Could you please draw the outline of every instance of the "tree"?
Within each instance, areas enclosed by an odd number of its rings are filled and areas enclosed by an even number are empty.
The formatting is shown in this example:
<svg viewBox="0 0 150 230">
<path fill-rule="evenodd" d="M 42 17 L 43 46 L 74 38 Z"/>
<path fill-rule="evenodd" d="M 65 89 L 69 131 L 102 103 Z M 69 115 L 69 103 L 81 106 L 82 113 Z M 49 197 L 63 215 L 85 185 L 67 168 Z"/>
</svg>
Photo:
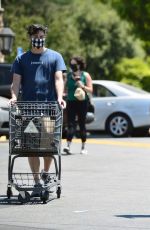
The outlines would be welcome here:
<svg viewBox="0 0 150 230">
<path fill-rule="evenodd" d="M 109 0 L 111 1 L 105 0 L 105 2 L 111 2 L 112 6 L 116 9 L 117 9 L 122 18 L 126 19 L 131 23 L 132 23 L 133 32 L 142 39 L 145 43 L 145 47 L 148 54 L 150 53 L 150 11 L 150 1 L 148 0 L 131 0 L 133 1 L 127 0 Z"/>
<path fill-rule="evenodd" d="M 148 62 L 145 61 L 139 58 L 134 58 L 130 59 L 126 58 L 122 58 L 119 63 L 115 65 L 114 71 L 115 77 L 116 75 L 116 80 L 124 82 L 144 89 L 148 91 L 150 91 L 150 68 Z"/>
<path fill-rule="evenodd" d="M 141 46 L 140 41 L 136 39 L 131 35 L 130 28 L 129 24 L 124 21 L 120 21 L 120 18 L 115 11 L 106 5 L 96 2 L 92 0 L 88 0 L 83 2 L 76 0 L 71 4 L 66 7 L 63 11 L 56 12 L 51 22 L 51 32 L 49 37 L 48 44 L 52 47 L 60 51 L 64 55 L 66 62 L 73 54 L 84 56 L 87 61 L 87 70 L 91 73 L 94 78 L 109 78 L 112 74 L 114 65 L 123 57 L 131 57 L 138 56 L 143 58 L 145 54 Z"/>
<path fill-rule="evenodd" d="M 90 72 L 93 73 L 95 78 L 110 78 L 112 75 L 114 65 L 123 57 L 132 57 L 137 56 L 144 57 L 144 52 L 139 41 L 131 34 L 131 29 L 128 23 L 124 21 L 121 21 L 115 10 L 114 10 L 109 6 L 95 1 L 89 0 L 90 1 L 82 2 L 82 4 L 76 13 L 76 18 L 79 34 L 80 32 L 80 39 L 81 43 L 84 48 L 84 52 L 86 57 Z"/>
<path fill-rule="evenodd" d="M 87 61 L 87 69 L 94 78 L 111 78 L 113 73 L 113 69 L 116 63 L 118 63 L 121 58 L 126 57 L 133 57 L 138 56 L 143 58 L 145 54 L 141 47 L 141 43 L 131 33 L 131 29 L 129 24 L 121 19 L 116 12 L 110 5 L 103 4 L 95 0 L 88 0 L 84 1 L 76 0 L 69 1 L 61 0 L 53 1 L 55 0 L 39 0 L 38 2 L 35 0 L 22 0 L 22 4 L 18 6 L 18 0 L 5 0 L 4 8 L 7 8 L 6 19 L 10 26 L 16 34 L 16 38 L 13 53 L 6 59 L 11 62 L 16 55 L 16 50 L 17 46 L 22 46 L 25 51 L 28 49 L 28 42 L 25 29 L 26 25 L 33 23 L 40 23 L 48 25 L 49 29 L 47 40 L 47 46 L 60 52 L 61 52 L 67 64 L 71 56 L 75 54 L 78 55 L 82 55 Z M 42 8 L 38 6 L 42 4 Z"/>
</svg>

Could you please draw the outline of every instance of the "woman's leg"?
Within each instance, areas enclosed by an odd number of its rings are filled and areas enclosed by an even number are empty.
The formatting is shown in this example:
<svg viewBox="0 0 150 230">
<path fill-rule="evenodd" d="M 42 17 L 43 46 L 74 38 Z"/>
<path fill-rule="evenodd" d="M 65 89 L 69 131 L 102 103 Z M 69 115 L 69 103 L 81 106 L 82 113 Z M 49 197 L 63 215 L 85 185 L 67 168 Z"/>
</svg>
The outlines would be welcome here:
<svg viewBox="0 0 150 230">
<path fill-rule="evenodd" d="M 87 136 L 86 133 L 86 121 L 87 107 L 87 103 L 88 102 L 84 101 L 80 103 L 79 102 L 78 109 L 78 120 L 80 131 L 80 137 L 82 142 L 81 151 L 84 149 L 85 149 L 85 144 Z"/>
<path fill-rule="evenodd" d="M 76 113 L 77 115 L 76 108 L 76 101 L 68 101 L 67 106 L 67 118 L 68 126 L 67 137 L 67 141 L 70 141 L 71 142 L 73 137 L 75 133 L 76 125 Z"/>
<path fill-rule="evenodd" d="M 64 148 L 64 152 L 68 153 L 66 154 L 71 154 L 70 150 L 70 146 L 72 141 L 72 139 L 75 133 L 76 127 L 76 113 L 77 115 L 76 108 L 76 102 L 74 101 L 68 101 L 67 104 L 67 109 L 66 107 L 67 113 L 67 124 L 68 128 L 67 131 L 67 146 L 68 147 Z"/>
</svg>

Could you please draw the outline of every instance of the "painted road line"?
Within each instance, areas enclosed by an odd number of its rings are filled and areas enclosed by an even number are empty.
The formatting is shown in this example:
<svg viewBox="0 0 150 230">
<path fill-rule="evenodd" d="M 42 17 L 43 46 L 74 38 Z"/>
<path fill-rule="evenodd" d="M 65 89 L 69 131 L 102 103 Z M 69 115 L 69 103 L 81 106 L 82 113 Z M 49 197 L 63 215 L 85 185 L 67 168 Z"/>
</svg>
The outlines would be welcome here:
<svg viewBox="0 0 150 230">
<path fill-rule="evenodd" d="M 149 148 L 150 148 L 150 143 L 134 142 L 130 140 L 128 141 L 123 141 L 111 140 L 107 140 L 91 139 L 87 139 L 87 143 L 92 144 L 110 145 L 118 146 L 131 147 Z M 81 143 L 81 140 L 79 139 L 74 139 L 73 142 L 76 143 Z"/>
<path fill-rule="evenodd" d="M 129 147 L 133 147 L 146 148 L 150 148 L 150 143 L 134 142 L 130 139 L 129 141 L 123 141 L 111 140 L 107 139 L 107 140 L 102 139 L 104 140 L 100 139 L 87 139 L 87 143 L 91 144 L 95 144 L 108 145 L 120 146 Z M 0 142 L 8 141 L 9 140 L 5 137 L 7 136 L 1 136 L 0 138 Z M 81 143 L 81 140 L 79 139 L 73 139 L 73 142 L 76 143 Z M 62 142 L 64 143 L 67 141 L 63 139 Z"/>
</svg>

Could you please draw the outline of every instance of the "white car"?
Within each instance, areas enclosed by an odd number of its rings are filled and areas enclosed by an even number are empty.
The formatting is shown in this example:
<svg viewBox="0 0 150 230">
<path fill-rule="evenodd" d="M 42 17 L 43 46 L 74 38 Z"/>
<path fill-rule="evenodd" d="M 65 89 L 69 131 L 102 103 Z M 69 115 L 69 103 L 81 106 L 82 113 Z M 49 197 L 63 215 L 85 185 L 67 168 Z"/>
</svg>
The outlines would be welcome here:
<svg viewBox="0 0 150 230">
<path fill-rule="evenodd" d="M 147 92 L 135 87 L 122 83 L 114 81 L 102 80 L 93 80 L 93 102 L 95 106 L 95 120 L 91 123 L 86 125 L 88 131 L 106 131 L 111 135 L 115 137 L 123 137 L 127 136 L 132 135 L 133 131 L 137 129 L 145 130 L 147 133 L 150 126 L 150 93 Z"/>
<path fill-rule="evenodd" d="M 8 102 L 9 104 L 9 99 L 5 98 L 0 96 L 0 136 L 3 135 L 4 135 L 8 136 L 9 128 L 9 106 Z"/>
</svg>

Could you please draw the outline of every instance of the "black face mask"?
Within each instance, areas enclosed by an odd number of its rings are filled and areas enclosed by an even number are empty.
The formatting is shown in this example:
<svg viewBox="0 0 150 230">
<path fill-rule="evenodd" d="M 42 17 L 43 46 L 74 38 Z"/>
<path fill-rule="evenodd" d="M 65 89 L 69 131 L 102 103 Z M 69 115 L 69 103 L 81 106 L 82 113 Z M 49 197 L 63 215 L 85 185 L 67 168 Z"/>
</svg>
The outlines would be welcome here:
<svg viewBox="0 0 150 230">
<path fill-rule="evenodd" d="M 38 48 L 38 49 L 44 47 L 45 42 L 45 38 L 32 38 L 31 40 L 32 46 Z"/>
<path fill-rule="evenodd" d="M 76 64 L 70 64 L 70 67 L 74 73 L 75 72 L 78 70 L 78 65 Z"/>
</svg>

